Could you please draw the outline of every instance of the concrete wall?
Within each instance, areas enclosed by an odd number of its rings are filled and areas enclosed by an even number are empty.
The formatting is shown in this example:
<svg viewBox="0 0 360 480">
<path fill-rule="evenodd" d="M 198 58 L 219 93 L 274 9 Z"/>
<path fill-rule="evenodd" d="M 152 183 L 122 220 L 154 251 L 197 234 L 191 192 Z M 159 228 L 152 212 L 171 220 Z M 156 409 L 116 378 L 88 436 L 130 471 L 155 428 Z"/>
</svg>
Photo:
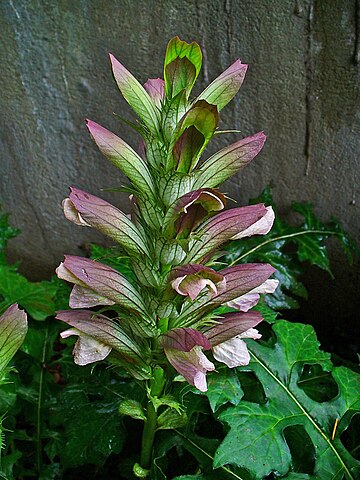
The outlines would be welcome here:
<svg viewBox="0 0 360 480">
<path fill-rule="evenodd" d="M 131 131 L 113 116 L 112 111 L 131 119 L 130 111 L 118 92 L 110 71 L 107 54 L 111 50 L 143 83 L 147 78 L 161 75 L 164 52 L 168 39 L 176 34 L 186 40 L 196 40 L 203 46 L 204 66 L 198 85 L 198 91 L 238 57 L 250 65 L 246 81 L 236 99 L 222 113 L 222 127 L 240 129 L 244 136 L 264 129 L 269 138 L 265 150 L 246 170 L 228 183 L 226 190 L 243 205 L 250 196 L 256 196 L 268 184 L 272 185 L 276 202 L 286 216 L 292 200 L 312 201 L 321 217 L 337 216 L 354 236 L 360 232 L 359 200 L 360 173 L 358 157 L 359 145 L 359 45 L 360 25 L 358 0 L 195 0 L 2 0 L 0 4 L 1 60 L 0 140 L 1 162 L 0 200 L 5 210 L 12 213 L 12 223 L 22 229 L 22 235 L 11 243 L 11 257 L 22 260 L 24 269 L 33 278 L 43 278 L 51 273 L 65 253 L 79 253 L 78 246 L 89 240 L 103 242 L 103 238 L 87 229 L 81 229 L 64 220 L 60 206 L 70 184 L 98 194 L 100 188 L 120 185 L 123 179 L 98 151 L 87 134 L 83 118 L 88 117 L 116 132 L 135 147 L 138 141 Z M 342 279 L 340 289 L 347 292 L 348 271 L 343 258 L 334 250 L 335 269 Z M 126 211 L 129 205 L 125 195 L 103 194 Z M 234 141 L 236 137 L 231 135 L 220 142 Z"/>
</svg>

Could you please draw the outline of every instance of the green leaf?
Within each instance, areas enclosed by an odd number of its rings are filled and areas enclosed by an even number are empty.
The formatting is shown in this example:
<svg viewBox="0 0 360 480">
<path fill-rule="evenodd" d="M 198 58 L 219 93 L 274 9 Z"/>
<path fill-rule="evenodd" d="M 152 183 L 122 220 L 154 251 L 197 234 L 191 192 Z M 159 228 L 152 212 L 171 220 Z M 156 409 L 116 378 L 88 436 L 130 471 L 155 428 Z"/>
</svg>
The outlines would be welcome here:
<svg viewBox="0 0 360 480">
<path fill-rule="evenodd" d="M 186 112 L 187 104 L 186 91 L 182 90 L 174 97 L 170 99 L 167 99 L 162 111 L 162 127 L 164 134 L 165 138 L 168 142 L 171 140 L 175 127 Z"/>
<path fill-rule="evenodd" d="M 319 343 L 311 326 L 279 321 L 272 326 L 277 339 L 275 347 L 264 346 L 258 342 L 248 341 L 252 358 L 249 365 L 238 370 L 253 372 L 262 384 L 267 398 L 266 403 L 260 404 L 249 401 L 243 401 L 237 406 L 229 408 L 218 417 L 229 425 L 230 431 L 215 454 L 214 467 L 230 464 L 245 468 L 251 472 L 257 480 L 274 471 L 284 476 L 294 470 L 294 459 L 291 453 L 291 449 L 284 437 L 284 431 L 287 427 L 302 426 L 316 449 L 314 470 L 309 477 L 318 480 L 340 480 L 344 477 L 348 480 L 356 480 L 360 472 L 360 463 L 353 458 L 343 445 L 339 437 L 348 426 L 352 414 L 360 408 L 360 401 L 358 393 L 360 389 L 360 376 L 345 367 L 333 367 L 330 360 L 330 355 L 318 349 Z M 310 398 L 298 384 L 301 373 L 305 365 L 320 364 L 325 371 L 331 372 L 339 388 L 339 395 L 329 401 L 320 403 Z M 339 421 L 336 436 L 332 438 L 335 420 Z"/>
<path fill-rule="evenodd" d="M 140 402 L 135 401 L 137 400 L 128 399 L 121 402 L 118 408 L 119 414 L 125 416 L 129 416 L 135 419 L 143 420 L 144 421 L 146 420 L 146 416 L 144 412 L 143 408 Z"/>
<path fill-rule="evenodd" d="M 194 42 L 189 44 L 186 42 L 179 39 L 179 37 L 174 37 L 169 41 L 166 52 L 164 64 L 165 94 L 168 98 L 172 98 L 179 94 L 182 90 L 185 90 L 188 97 L 199 74 L 202 62 L 202 55 L 201 50 L 198 44 Z"/>
<path fill-rule="evenodd" d="M 187 416 L 185 412 L 180 413 L 173 408 L 169 407 L 162 413 L 158 416 L 157 423 L 157 430 L 166 430 L 184 427 L 187 423 Z"/>
<path fill-rule="evenodd" d="M 6 251 L 7 244 L 10 239 L 19 235 L 20 231 L 19 229 L 14 228 L 9 225 L 9 215 L 5 213 L 0 213 L 0 265 L 7 263 L 5 253 L 6 255 Z M 0 208 L 1 210 L 1 205 Z"/>
<path fill-rule="evenodd" d="M 4 298 L 0 302 L 0 312 L 12 304 L 16 302 L 28 312 L 30 316 L 37 320 L 43 321 L 49 316 L 55 313 L 54 297 L 56 293 L 57 289 L 56 285 L 48 281 L 36 282 L 30 282 L 23 276 L 17 273 L 14 268 L 6 265 L 0 265 L 0 296 Z"/>
<path fill-rule="evenodd" d="M 13 474 L 13 469 L 14 467 L 22 456 L 22 454 L 19 450 L 15 450 L 15 451 L 9 454 L 2 458 L 1 457 L 0 475 L 0 479 L 9 480 L 15 480 L 15 478 Z"/>
<path fill-rule="evenodd" d="M 208 374 L 208 391 L 206 392 L 212 411 L 215 412 L 222 406 L 228 403 L 235 405 L 238 405 L 243 395 L 240 383 L 235 373 L 232 369 L 220 367 L 217 371 L 217 373 Z"/>
<path fill-rule="evenodd" d="M 57 419 L 61 421 L 62 411 L 66 412 L 65 436 L 66 442 L 58 451 L 61 461 L 63 467 L 78 466 L 88 463 L 101 466 L 111 453 L 120 453 L 125 439 L 125 432 L 121 422 L 121 418 L 118 414 L 118 401 L 116 400 L 109 403 L 99 401 L 90 403 L 83 389 L 78 390 L 75 386 L 66 390 L 60 398 L 60 405 L 63 409 L 58 408 L 57 415 Z M 71 403 L 72 409 L 69 408 Z"/>
<path fill-rule="evenodd" d="M 247 238 L 232 242 L 225 248 L 228 252 L 225 257 L 226 263 L 235 264 L 245 262 L 268 262 L 276 268 L 275 278 L 279 280 L 280 284 L 274 293 L 265 297 L 268 305 L 275 309 L 294 308 L 298 307 L 297 297 L 307 298 L 307 292 L 300 279 L 303 272 L 302 262 L 306 261 L 331 273 L 325 240 L 330 236 L 337 238 L 345 252 L 350 263 L 358 254 L 359 250 L 351 236 L 343 231 L 339 223 L 333 220 L 328 223 L 323 223 L 315 217 L 311 204 L 294 204 L 293 209 L 302 215 L 304 220 L 300 225 L 296 226 L 291 225 L 285 221 L 279 219 L 276 208 L 272 199 L 270 188 L 269 187 L 258 197 L 250 201 L 254 204 L 261 202 L 272 205 L 276 214 L 274 224 L 270 232 L 266 235 Z"/>
</svg>

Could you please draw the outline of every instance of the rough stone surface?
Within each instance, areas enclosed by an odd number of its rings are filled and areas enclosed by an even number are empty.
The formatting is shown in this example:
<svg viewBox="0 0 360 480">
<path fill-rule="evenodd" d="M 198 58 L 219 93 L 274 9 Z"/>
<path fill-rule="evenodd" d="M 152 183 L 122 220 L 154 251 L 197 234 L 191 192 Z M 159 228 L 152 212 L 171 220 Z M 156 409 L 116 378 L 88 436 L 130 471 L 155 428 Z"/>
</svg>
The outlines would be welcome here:
<svg viewBox="0 0 360 480">
<path fill-rule="evenodd" d="M 168 39 L 176 34 L 189 41 L 195 39 L 203 46 L 204 66 L 197 89 L 202 88 L 239 56 L 250 66 L 246 80 L 236 100 L 222 112 L 222 127 L 240 129 L 242 137 L 264 129 L 268 137 L 266 148 L 253 164 L 226 185 L 227 192 L 242 205 L 270 184 L 283 214 L 287 215 L 291 201 L 310 201 L 316 205 L 316 211 L 324 220 L 332 214 L 342 220 L 343 226 L 356 236 L 359 232 L 359 115 L 359 3 L 355 0 L 332 1 L 298 0 L 224 0 L 173 1 L 169 0 L 7 0 L 0 3 L 1 63 L 0 198 L 5 210 L 12 213 L 12 223 L 22 229 L 22 235 L 11 243 L 11 257 L 22 260 L 24 270 L 34 278 L 43 278 L 51 273 L 65 253 L 79 253 L 79 245 L 91 240 L 102 242 L 103 238 L 87 229 L 80 229 L 64 219 L 60 205 L 70 184 L 97 194 L 103 188 L 117 186 L 123 181 L 115 168 L 106 162 L 88 136 L 83 119 L 89 117 L 116 132 L 136 148 L 138 140 L 126 125 L 120 123 L 112 111 L 131 119 L 130 110 L 118 92 L 110 71 L 107 53 L 112 52 L 142 81 L 160 75 L 164 52 Z M 343 259 L 334 248 L 335 270 L 343 281 L 343 295 L 350 295 L 344 284 L 348 278 Z M 126 211 L 129 202 L 124 194 L 102 194 Z M 220 145 L 235 140 L 234 134 L 220 140 Z"/>
</svg>

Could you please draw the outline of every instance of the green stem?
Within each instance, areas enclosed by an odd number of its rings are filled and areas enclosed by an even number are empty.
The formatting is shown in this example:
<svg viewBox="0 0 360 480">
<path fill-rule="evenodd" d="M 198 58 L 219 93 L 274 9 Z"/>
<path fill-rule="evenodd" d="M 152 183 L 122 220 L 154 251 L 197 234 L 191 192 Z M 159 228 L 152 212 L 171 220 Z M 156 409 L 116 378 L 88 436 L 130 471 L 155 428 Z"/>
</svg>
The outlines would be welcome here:
<svg viewBox="0 0 360 480">
<path fill-rule="evenodd" d="M 152 401 L 152 397 L 156 397 L 160 396 L 163 390 L 165 382 L 165 377 L 163 369 L 157 366 L 154 370 L 154 375 L 152 380 L 147 408 L 147 417 L 144 426 L 142 441 L 142 445 L 140 463 L 142 468 L 146 470 L 150 469 L 152 461 L 152 457 L 153 445 L 155 437 L 157 422 L 157 412 Z"/>
<path fill-rule="evenodd" d="M 153 444 L 155 436 L 156 427 L 157 421 L 157 413 L 151 401 L 149 400 L 147 410 L 147 418 L 145 422 L 142 440 L 142 445 L 141 458 L 140 462 L 142 467 L 147 470 L 151 468 L 152 452 Z"/>
<path fill-rule="evenodd" d="M 265 241 L 253 248 L 243 254 L 230 263 L 229 266 L 233 266 L 234 265 L 249 255 L 260 249 L 264 246 L 270 243 L 302 235 L 307 234 L 314 234 L 337 235 L 342 235 L 336 232 L 323 230 L 308 230 L 306 231 L 302 231 L 277 237 L 271 238 Z"/>
<path fill-rule="evenodd" d="M 41 429 L 41 413 L 42 397 L 44 377 L 44 370 L 45 370 L 44 366 L 46 358 L 46 354 L 48 337 L 48 324 L 45 331 L 45 336 L 42 353 L 40 368 L 39 388 L 38 393 L 37 413 L 36 434 L 36 458 L 37 470 L 39 474 L 42 467 L 42 452 Z"/>
</svg>

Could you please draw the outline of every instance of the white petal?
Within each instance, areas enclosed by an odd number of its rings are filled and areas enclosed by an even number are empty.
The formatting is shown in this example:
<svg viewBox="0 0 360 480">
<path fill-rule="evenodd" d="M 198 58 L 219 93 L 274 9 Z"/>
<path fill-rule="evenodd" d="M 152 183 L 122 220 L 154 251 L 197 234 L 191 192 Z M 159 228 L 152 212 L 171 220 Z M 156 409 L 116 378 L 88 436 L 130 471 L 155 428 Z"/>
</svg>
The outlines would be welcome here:
<svg viewBox="0 0 360 480">
<path fill-rule="evenodd" d="M 111 347 L 98 341 L 87 335 L 75 328 L 71 328 L 60 333 L 61 338 L 66 338 L 72 335 L 77 335 L 79 337 L 75 345 L 73 350 L 74 362 L 79 365 L 83 366 L 97 361 L 104 360 L 108 356 L 111 351 Z"/>
<path fill-rule="evenodd" d="M 276 289 L 279 283 L 279 281 L 275 279 L 269 279 L 259 286 L 255 288 L 246 294 L 226 303 L 226 305 L 232 308 L 237 309 L 241 311 L 246 312 L 258 303 L 260 296 L 259 294 L 273 293 Z"/>
<path fill-rule="evenodd" d="M 229 368 L 233 368 L 239 366 L 247 365 L 250 361 L 250 356 L 246 344 L 242 339 L 238 336 L 233 338 L 214 347 L 213 348 L 213 354 L 215 359 L 221 362 L 226 364 Z"/>
<path fill-rule="evenodd" d="M 69 198 L 67 198 L 63 200 L 62 205 L 64 213 L 65 218 L 80 226 L 86 226 L 90 227 L 91 225 L 88 224 L 81 216 L 72 202 Z"/>
<path fill-rule="evenodd" d="M 256 293 L 248 293 L 226 303 L 226 305 L 230 307 L 238 310 L 243 312 L 247 312 L 250 309 L 257 304 L 260 298 L 260 295 Z"/>
<path fill-rule="evenodd" d="M 71 328 L 67 330 L 60 333 L 61 338 L 69 338 L 67 337 L 74 335 L 78 335 L 78 337 L 81 333 L 78 329 L 74 328 Z"/>
<path fill-rule="evenodd" d="M 108 356 L 111 351 L 111 347 L 83 334 L 79 338 L 75 345 L 73 352 L 74 358 L 74 362 L 79 365 L 83 366 L 97 361 L 104 360 Z"/>
<path fill-rule="evenodd" d="M 94 292 L 94 291 L 82 286 L 75 285 L 72 290 L 69 300 L 69 306 L 72 308 L 87 308 L 99 305 L 111 305 L 115 304 L 115 302 Z"/>
<path fill-rule="evenodd" d="M 57 267 L 55 271 L 59 279 L 60 279 L 73 283 L 79 284 L 83 283 L 65 267 L 63 262 L 62 261 L 58 267 Z"/>
<path fill-rule="evenodd" d="M 260 339 L 262 336 L 258 331 L 257 329 L 251 328 L 239 335 L 240 338 L 247 338 L 256 339 Z"/>
<path fill-rule="evenodd" d="M 179 277 L 178 277 L 174 279 L 171 283 L 171 285 L 174 290 L 181 295 L 186 296 L 187 294 L 187 293 L 180 290 L 180 285 L 182 281 L 186 278 L 186 275 L 183 276 Z"/>
<path fill-rule="evenodd" d="M 255 293 L 264 294 L 273 293 L 276 289 L 279 283 L 279 281 L 275 279 L 268 279 L 262 284 L 249 292 L 250 293 Z"/>
<path fill-rule="evenodd" d="M 207 390 L 206 374 L 200 371 L 199 371 L 195 374 L 194 379 L 194 386 L 199 390 L 202 392 L 206 392 Z"/>
<path fill-rule="evenodd" d="M 275 217 L 274 211 L 271 206 L 266 208 L 267 212 L 262 218 L 243 231 L 239 233 L 232 238 L 234 240 L 255 235 L 263 235 L 267 234 L 270 230 L 273 224 Z"/>
</svg>

